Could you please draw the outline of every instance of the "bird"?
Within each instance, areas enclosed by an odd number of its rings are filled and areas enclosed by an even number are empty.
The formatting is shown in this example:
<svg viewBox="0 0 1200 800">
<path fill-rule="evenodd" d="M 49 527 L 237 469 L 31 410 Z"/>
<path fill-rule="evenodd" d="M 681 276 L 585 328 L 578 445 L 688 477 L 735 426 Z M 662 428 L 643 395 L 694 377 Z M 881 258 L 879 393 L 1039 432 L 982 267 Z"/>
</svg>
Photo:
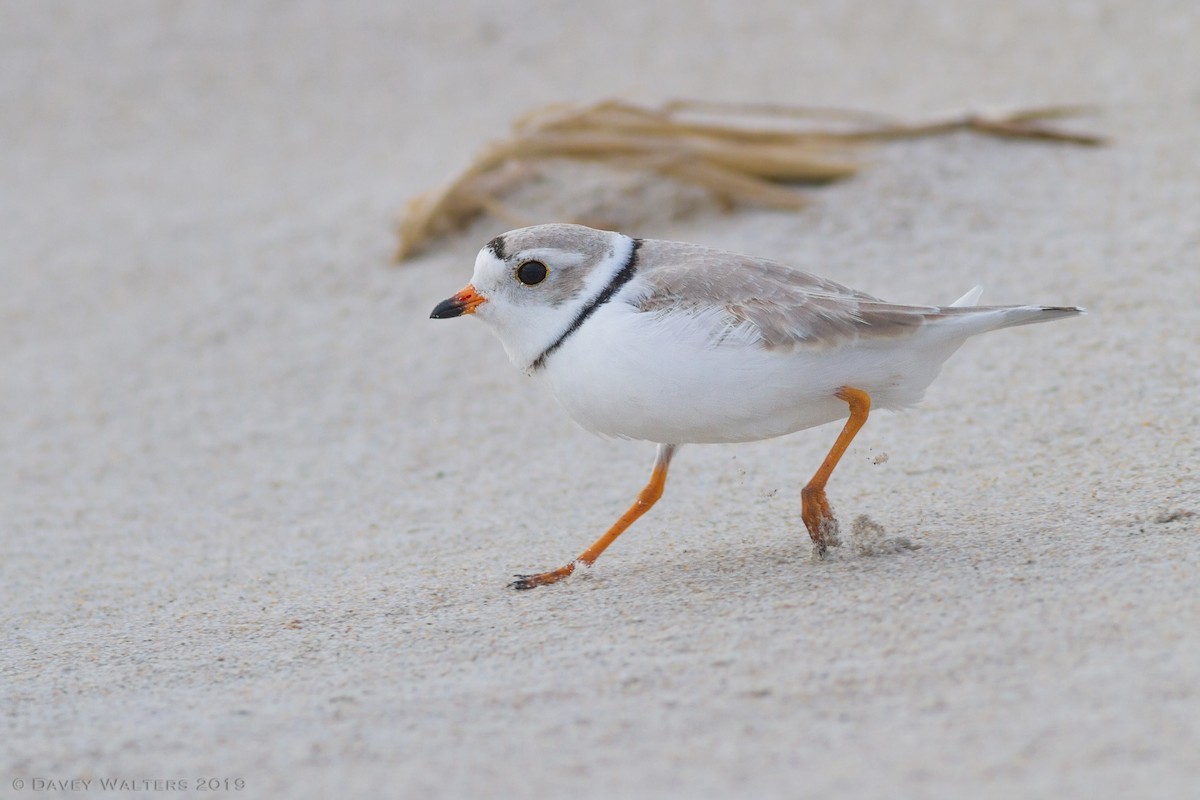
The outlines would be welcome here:
<svg viewBox="0 0 1200 800">
<path fill-rule="evenodd" d="M 657 445 L 651 476 L 627 511 L 592 545 L 560 568 L 516 576 L 510 586 L 521 591 L 555 583 L 594 561 L 662 496 L 671 460 L 682 445 L 759 441 L 842 420 L 847 420 L 822 463 L 801 491 L 801 516 L 818 560 L 839 543 L 836 520 L 826 494 L 827 481 L 873 409 L 903 409 L 917 404 L 948 358 L 972 335 L 1084 314 L 1077 306 L 977 305 L 982 289 L 977 286 L 948 306 L 895 304 L 779 262 L 689 243 L 634 237 L 573 224 L 551 223 L 516 229 L 491 239 L 478 253 L 470 283 L 431 310 L 432 320 L 471 316 L 483 322 L 499 339 L 513 366 L 546 385 L 569 416 L 586 430 L 608 437 L 648 441 Z"/>
</svg>

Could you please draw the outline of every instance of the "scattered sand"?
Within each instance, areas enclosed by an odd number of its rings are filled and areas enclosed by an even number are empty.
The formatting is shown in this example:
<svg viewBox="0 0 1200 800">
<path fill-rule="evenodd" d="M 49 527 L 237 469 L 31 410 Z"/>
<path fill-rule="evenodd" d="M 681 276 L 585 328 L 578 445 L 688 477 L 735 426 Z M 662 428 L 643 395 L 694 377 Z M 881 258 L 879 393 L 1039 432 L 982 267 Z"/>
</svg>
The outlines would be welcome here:
<svg viewBox="0 0 1200 800">
<path fill-rule="evenodd" d="M 862 557 L 867 557 L 891 554 L 918 549 L 922 546 L 914 543 L 910 539 L 903 537 L 887 537 L 885 528 L 866 515 L 858 515 L 853 522 L 851 537 L 855 554 Z"/>
</svg>

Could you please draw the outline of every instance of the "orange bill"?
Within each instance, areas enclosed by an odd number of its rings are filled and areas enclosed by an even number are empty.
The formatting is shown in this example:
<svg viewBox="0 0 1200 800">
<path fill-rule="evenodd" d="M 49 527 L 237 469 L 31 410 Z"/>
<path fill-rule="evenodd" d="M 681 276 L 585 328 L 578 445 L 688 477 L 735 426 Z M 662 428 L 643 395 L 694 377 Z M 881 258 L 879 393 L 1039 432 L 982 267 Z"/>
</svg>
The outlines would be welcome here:
<svg viewBox="0 0 1200 800">
<path fill-rule="evenodd" d="M 476 308 L 487 300 L 482 296 L 477 294 L 473 285 L 469 284 L 466 287 L 451 297 L 437 304 L 431 313 L 430 318 L 435 319 L 451 318 L 474 313 Z"/>
</svg>

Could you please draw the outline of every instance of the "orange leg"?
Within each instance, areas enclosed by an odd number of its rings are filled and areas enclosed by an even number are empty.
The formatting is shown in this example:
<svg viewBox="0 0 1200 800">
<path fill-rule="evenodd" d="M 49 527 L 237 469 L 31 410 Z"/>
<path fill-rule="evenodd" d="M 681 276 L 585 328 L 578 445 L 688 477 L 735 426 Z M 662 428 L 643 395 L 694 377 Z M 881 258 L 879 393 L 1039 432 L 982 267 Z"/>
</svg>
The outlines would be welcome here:
<svg viewBox="0 0 1200 800">
<path fill-rule="evenodd" d="M 802 517 L 813 543 L 817 557 L 825 557 L 828 544 L 836 547 L 838 543 L 838 527 L 825 493 L 825 486 L 834 469 L 855 436 L 867 420 L 870 408 L 870 397 L 865 391 L 846 386 L 837 391 L 836 396 L 849 404 L 850 415 L 843 429 L 821 466 L 809 482 L 802 490 Z"/>
<path fill-rule="evenodd" d="M 531 589 L 538 586 L 554 583 L 572 574 L 577 565 L 591 566 L 609 545 L 642 515 L 652 507 L 663 494 L 669 463 L 678 446 L 669 444 L 659 444 L 655 464 L 649 481 L 639 494 L 634 503 L 611 528 L 576 559 L 557 569 L 539 574 L 517 576 L 510 586 L 518 590 Z"/>
</svg>

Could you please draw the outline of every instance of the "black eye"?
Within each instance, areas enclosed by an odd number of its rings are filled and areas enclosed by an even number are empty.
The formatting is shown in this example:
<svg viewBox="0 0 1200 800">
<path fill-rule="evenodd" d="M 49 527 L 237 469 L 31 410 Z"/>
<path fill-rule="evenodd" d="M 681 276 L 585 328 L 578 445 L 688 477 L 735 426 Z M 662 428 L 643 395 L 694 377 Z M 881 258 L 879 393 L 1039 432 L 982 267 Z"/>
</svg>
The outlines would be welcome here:
<svg viewBox="0 0 1200 800">
<path fill-rule="evenodd" d="M 524 284 L 530 286 L 538 284 L 545 280 L 548 274 L 548 269 L 544 263 L 534 260 L 522 262 L 518 267 L 516 273 L 517 278 Z"/>
</svg>

